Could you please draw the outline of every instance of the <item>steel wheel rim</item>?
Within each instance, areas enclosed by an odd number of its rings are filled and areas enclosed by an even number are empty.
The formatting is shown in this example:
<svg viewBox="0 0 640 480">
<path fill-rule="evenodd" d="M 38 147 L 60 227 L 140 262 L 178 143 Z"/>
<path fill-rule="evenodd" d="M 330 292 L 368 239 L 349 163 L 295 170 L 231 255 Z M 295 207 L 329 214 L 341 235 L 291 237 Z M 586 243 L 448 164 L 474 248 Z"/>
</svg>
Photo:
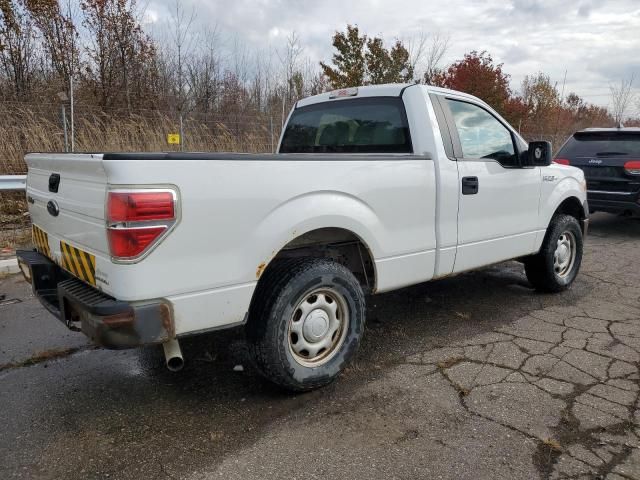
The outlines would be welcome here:
<svg viewBox="0 0 640 480">
<path fill-rule="evenodd" d="M 562 233 L 558 239 L 553 259 L 554 259 L 554 270 L 556 275 L 560 278 L 564 278 L 568 276 L 572 270 L 575 263 L 577 252 L 577 244 L 575 235 L 571 232 L 567 231 Z"/>
<path fill-rule="evenodd" d="M 297 304 L 289 321 L 287 338 L 290 351 L 296 362 L 307 367 L 314 367 L 322 365 L 331 360 L 337 353 L 345 340 L 349 322 L 349 317 L 347 304 L 343 296 L 333 289 L 325 287 L 305 294 L 303 300 Z"/>
</svg>

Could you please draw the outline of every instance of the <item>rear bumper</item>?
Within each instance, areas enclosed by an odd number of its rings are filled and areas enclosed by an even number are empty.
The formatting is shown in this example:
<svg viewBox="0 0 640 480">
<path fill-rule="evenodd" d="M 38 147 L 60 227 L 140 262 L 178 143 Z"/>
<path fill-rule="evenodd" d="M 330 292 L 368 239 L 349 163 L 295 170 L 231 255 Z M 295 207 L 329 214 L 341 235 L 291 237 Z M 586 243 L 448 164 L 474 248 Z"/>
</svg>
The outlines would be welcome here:
<svg viewBox="0 0 640 480">
<path fill-rule="evenodd" d="M 175 337 L 173 317 L 171 307 L 167 302 L 159 301 L 129 303 L 114 299 L 72 276 L 43 255 L 35 251 L 18 251 L 17 255 L 20 268 L 26 280 L 32 284 L 33 292 L 45 308 L 72 330 L 81 331 L 97 344 L 110 349 L 122 349 L 138 347 L 142 345 L 163 343 Z"/>
<path fill-rule="evenodd" d="M 636 192 L 629 193 L 621 192 L 608 192 L 589 190 L 588 196 L 589 207 L 591 211 L 598 211 L 612 213 L 628 213 L 636 216 L 640 216 L 640 195 Z"/>
</svg>

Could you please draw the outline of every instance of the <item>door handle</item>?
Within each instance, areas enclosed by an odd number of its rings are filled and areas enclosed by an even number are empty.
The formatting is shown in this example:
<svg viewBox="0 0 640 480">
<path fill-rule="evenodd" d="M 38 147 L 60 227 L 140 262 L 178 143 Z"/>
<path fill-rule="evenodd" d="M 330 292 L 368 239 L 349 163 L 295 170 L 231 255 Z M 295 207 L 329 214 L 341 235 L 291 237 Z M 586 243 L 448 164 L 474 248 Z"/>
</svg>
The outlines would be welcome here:
<svg viewBox="0 0 640 480">
<path fill-rule="evenodd" d="M 478 193 L 479 189 L 479 182 L 478 177 L 462 177 L 462 195 L 474 195 Z"/>
</svg>

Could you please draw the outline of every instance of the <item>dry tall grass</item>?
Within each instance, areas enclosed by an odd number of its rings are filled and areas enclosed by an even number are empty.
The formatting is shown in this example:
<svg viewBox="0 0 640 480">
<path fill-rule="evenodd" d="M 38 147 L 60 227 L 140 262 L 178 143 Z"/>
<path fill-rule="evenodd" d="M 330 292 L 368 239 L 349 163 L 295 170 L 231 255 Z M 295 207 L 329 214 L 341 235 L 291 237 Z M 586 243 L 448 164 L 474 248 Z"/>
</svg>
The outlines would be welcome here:
<svg viewBox="0 0 640 480">
<path fill-rule="evenodd" d="M 134 115 L 85 109 L 79 107 L 75 118 L 76 152 L 163 151 L 177 150 L 177 146 L 167 145 L 167 133 L 179 132 L 178 122 L 170 115 L 156 111 L 148 111 Z M 64 136 L 57 105 L 26 105 L 0 103 L 0 175 L 27 173 L 23 155 L 29 152 L 64 152 Z M 230 118 L 225 121 L 203 117 L 187 118 L 184 123 L 184 141 L 186 149 L 193 151 L 265 152 L 271 151 L 272 136 L 269 119 L 257 116 L 246 116 L 239 118 Z M 0 251 L 24 245 L 30 240 L 30 229 L 23 194 L 0 193 Z M 273 132 L 274 142 L 280 132 Z"/>
<path fill-rule="evenodd" d="M 147 111 L 142 114 L 124 115 L 79 109 L 75 121 L 75 141 L 76 151 L 108 152 L 131 151 L 174 151 L 176 147 L 167 144 L 166 134 L 179 131 L 178 121 L 170 115 L 156 111 Z M 29 152 L 62 152 L 64 148 L 64 137 L 57 107 L 46 107 L 0 104 L 0 174 L 18 174 L 25 173 L 24 155 Z M 186 150 L 197 151 L 266 152 L 271 151 L 271 135 L 268 118 L 248 116 L 240 119 L 232 119 L 228 122 L 187 117 L 184 123 L 184 141 Z M 276 139 L 279 132 L 273 132 Z"/>
</svg>

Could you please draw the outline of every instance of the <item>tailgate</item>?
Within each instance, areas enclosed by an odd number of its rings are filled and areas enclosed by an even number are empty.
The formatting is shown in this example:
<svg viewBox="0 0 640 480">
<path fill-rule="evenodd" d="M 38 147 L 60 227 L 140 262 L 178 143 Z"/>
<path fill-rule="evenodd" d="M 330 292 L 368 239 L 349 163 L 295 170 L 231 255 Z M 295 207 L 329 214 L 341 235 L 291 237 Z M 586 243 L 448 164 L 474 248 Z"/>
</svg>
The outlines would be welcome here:
<svg viewBox="0 0 640 480">
<path fill-rule="evenodd" d="M 105 222 L 105 203 L 107 184 L 107 178 L 103 167 L 101 154 L 28 154 L 25 159 L 28 166 L 27 195 L 32 222 L 34 226 L 34 243 L 38 249 L 75 275 L 93 284 L 85 266 L 92 263 L 95 270 L 95 256 L 108 256 L 108 249 Z"/>
<path fill-rule="evenodd" d="M 588 191 L 597 191 L 627 193 L 632 193 L 637 192 L 640 188 L 640 179 L 636 176 L 627 174 L 625 170 L 625 165 L 630 159 L 626 157 L 609 158 L 605 157 L 579 157 L 571 159 L 571 165 L 579 168 L 583 170 L 588 186 Z"/>
<path fill-rule="evenodd" d="M 587 182 L 588 190 L 592 192 L 610 193 L 630 196 L 640 190 L 640 176 L 631 173 L 624 167 L 630 162 L 640 161 L 640 130 L 619 128 L 620 129 L 601 129 L 587 130 L 575 133 L 560 150 L 558 157 L 567 159 L 570 165 L 578 167 L 584 171 Z"/>
</svg>

